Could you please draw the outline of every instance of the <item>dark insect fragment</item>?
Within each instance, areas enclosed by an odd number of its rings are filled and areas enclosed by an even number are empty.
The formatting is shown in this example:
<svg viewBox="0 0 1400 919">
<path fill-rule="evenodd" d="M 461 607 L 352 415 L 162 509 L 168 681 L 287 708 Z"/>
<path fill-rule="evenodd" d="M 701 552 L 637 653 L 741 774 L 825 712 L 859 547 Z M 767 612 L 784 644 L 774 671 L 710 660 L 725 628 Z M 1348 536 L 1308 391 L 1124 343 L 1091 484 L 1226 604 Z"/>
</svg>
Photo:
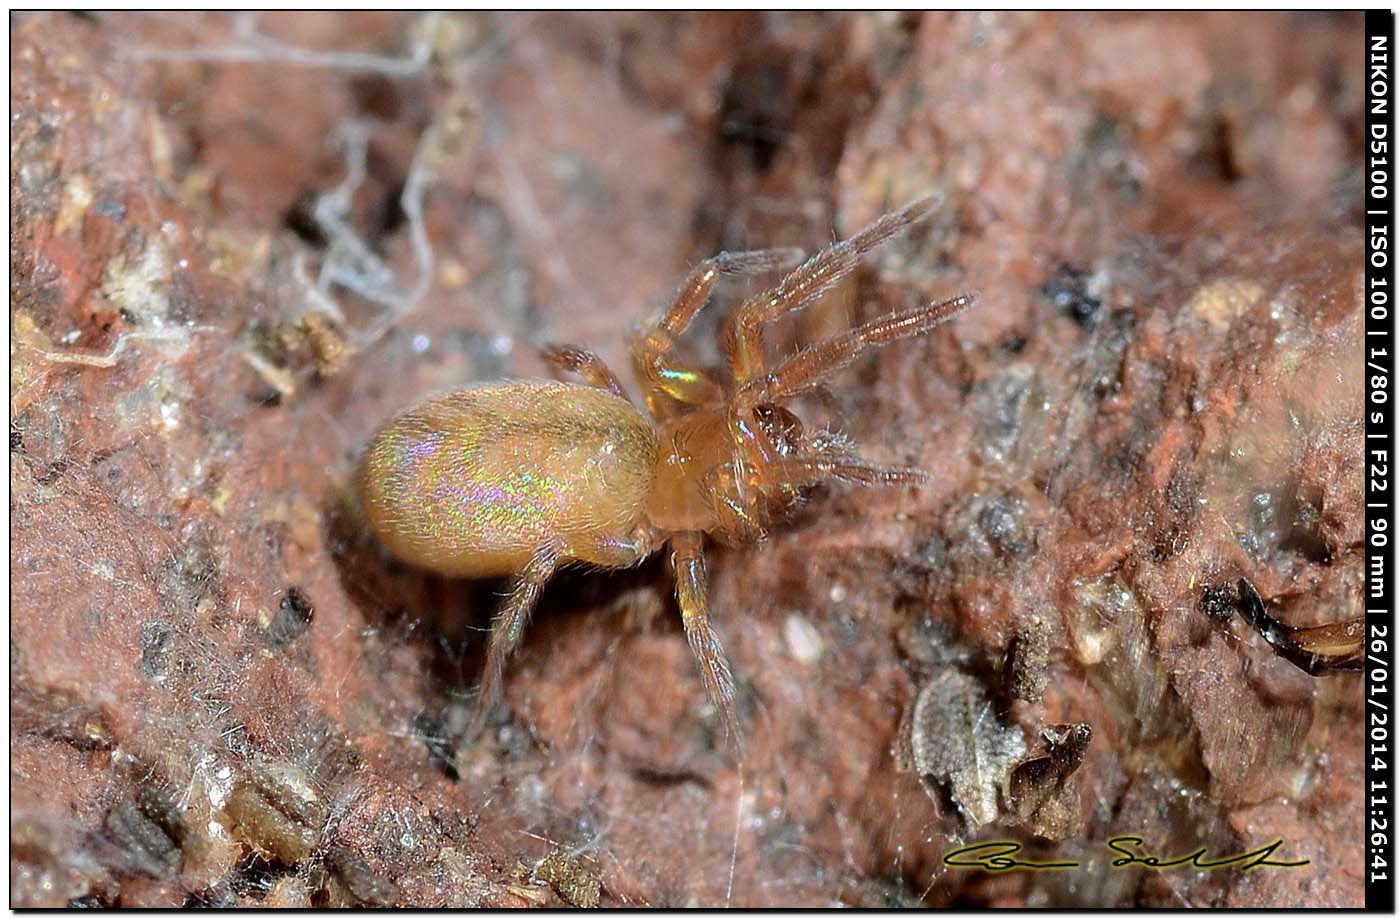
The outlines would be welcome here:
<svg viewBox="0 0 1400 919">
<path fill-rule="evenodd" d="M 1013 815 L 1036 834 L 1050 838 L 1066 838 L 1078 830 L 1082 821 L 1076 802 L 1077 794 L 1069 781 L 1081 764 L 1093 733 L 1088 723 L 1054 725 L 1043 728 L 1036 746 L 1011 772 L 1007 787 L 1009 807 Z"/>
<path fill-rule="evenodd" d="M 278 611 L 267 629 L 266 637 L 269 644 L 275 647 L 284 646 L 299 637 L 307 630 L 314 616 L 314 606 L 307 596 L 297 587 L 291 585 L 286 591 L 279 603 Z"/>
<path fill-rule="evenodd" d="M 1251 625 L 1279 656 L 1311 675 L 1317 676 L 1331 671 L 1362 670 L 1364 660 L 1364 617 L 1355 617 L 1337 623 L 1304 627 L 1289 626 L 1271 615 L 1253 585 L 1246 578 L 1239 578 L 1235 591 L 1224 585 L 1206 586 L 1199 601 L 1201 609 L 1217 621 L 1228 619 L 1228 607 L 1236 609 L 1244 620 Z"/>
<path fill-rule="evenodd" d="M 1060 263 L 1041 287 L 1041 293 L 1057 310 L 1070 318 L 1083 329 L 1092 329 L 1097 322 L 1102 305 L 1101 301 L 1089 293 L 1088 287 L 1089 273 L 1066 263 Z"/>
</svg>

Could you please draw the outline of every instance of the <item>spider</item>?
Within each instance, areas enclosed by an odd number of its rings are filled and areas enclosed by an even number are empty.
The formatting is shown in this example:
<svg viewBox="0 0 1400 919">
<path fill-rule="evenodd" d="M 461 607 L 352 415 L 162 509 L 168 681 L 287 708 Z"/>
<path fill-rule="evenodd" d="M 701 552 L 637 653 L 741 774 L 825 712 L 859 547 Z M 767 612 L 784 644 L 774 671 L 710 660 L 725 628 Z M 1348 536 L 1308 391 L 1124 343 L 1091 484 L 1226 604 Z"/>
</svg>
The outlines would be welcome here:
<svg viewBox="0 0 1400 919">
<path fill-rule="evenodd" d="M 646 415 L 629 401 L 614 373 L 593 352 L 570 346 L 547 346 L 545 359 L 587 384 L 529 380 L 499 382 L 430 397 L 391 419 L 370 441 L 359 469 L 358 487 L 373 534 L 395 555 L 426 570 L 453 577 L 515 576 L 511 592 L 493 621 L 480 690 L 468 738 L 477 737 L 500 692 L 503 670 L 546 583 L 562 564 L 581 563 L 607 568 L 632 567 L 668 543 L 683 626 L 709 698 L 722 715 L 727 734 L 742 754 L 731 671 L 707 607 L 704 535 L 734 546 L 760 540 L 797 505 L 802 488 L 828 479 L 865 486 L 918 484 L 927 478 L 921 469 L 871 466 L 842 437 L 808 432 L 785 404 L 872 347 L 926 333 L 974 304 L 974 293 L 893 312 L 770 364 L 764 345 L 764 326 L 810 305 L 856 267 L 866 252 L 928 215 L 934 202 L 925 198 L 882 217 L 849 239 L 831 245 L 790 271 L 777 285 L 743 302 L 728 323 L 723 343 L 728 377 L 681 365 L 672 351 L 721 278 L 797 266 L 802 252 L 783 248 L 718 254 L 697 264 L 659 320 L 633 334 L 629 347 L 645 396 Z"/>
</svg>

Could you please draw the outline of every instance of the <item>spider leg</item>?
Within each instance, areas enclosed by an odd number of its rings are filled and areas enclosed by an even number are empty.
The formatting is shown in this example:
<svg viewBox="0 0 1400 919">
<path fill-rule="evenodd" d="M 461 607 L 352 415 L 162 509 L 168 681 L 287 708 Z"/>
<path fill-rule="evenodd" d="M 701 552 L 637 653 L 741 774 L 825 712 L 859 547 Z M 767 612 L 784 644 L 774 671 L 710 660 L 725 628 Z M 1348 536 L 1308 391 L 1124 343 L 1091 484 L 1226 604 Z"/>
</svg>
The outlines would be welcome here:
<svg viewBox="0 0 1400 919">
<path fill-rule="evenodd" d="M 976 294 L 969 292 L 948 300 L 926 304 L 880 317 L 843 334 L 811 345 L 779 364 L 772 372 L 749 381 L 736 394 L 735 405 L 739 408 L 780 401 L 812 388 L 825 376 L 848 365 L 867 349 L 925 333 L 971 307 L 976 302 Z"/>
<path fill-rule="evenodd" d="M 594 534 L 580 540 L 567 542 L 560 554 L 573 561 L 583 562 L 605 568 L 631 568 L 646 559 L 658 546 L 660 542 L 654 529 L 646 524 L 641 524 L 630 532 Z"/>
<path fill-rule="evenodd" d="M 801 250 L 788 248 L 735 252 L 723 252 L 700 262 L 687 277 L 671 306 L 654 325 L 637 335 L 632 344 L 635 366 L 646 391 L 648 405 L 652 406 L 658 393 L 684 403 L 697 404 L 718 400 L 722 391 L 718 384 L 703 373 L 674 366 L 667 358 L 675 343 L 707 301 L 720 276 L 753 274 L 790 266 L 802 258 Z"/>
<path fill-rule="evenodd" d="M 531 614 L 545 585 L 556 570 L 559 560 L 557 552 L 552 546 L 546 546 L 538 551 L 517 579 L 507 600 L 494 619 L 489 639 L 487 657 L 473 717 L 466 736 L 467 741 L 475 739 L 480 733 L 490 712 L 499 698 L 505 660 L 518 644 Z"/>
<path fill-rule="evenodd" d="M 734 707 L 735 688 L 731 671 L 721 644 L 711 626 L 706 595 L 706 570 L 701 534 L 696 531 L 673 535 L 671 560 L 676 582 L 677 597 L 687 638 L 697 662 L 707 694 L 722 715 L 726 732 L 741 759 L 743 755 L 743 744 Z"/>
<path fill-rule="evenodd" d="M 617 377 L 600 357 L 594 352 L 574 346 L 550 344 L 544 347 L 541 352 L 543 358 L 563 370 L 577 375 L 591 386 L 609 391 L 623 399 L 627 397 Z"/>
<path fill-rule="evenodd" d="M 937 196 L 929 196 L 883 216 L 849 239 L 835 243 L 820 251 L 781 280 L 778 285 L 747 300 L 736 313 L 732 324 L 731 359 L 735 380 L 741 384 L 762 373 L 765 362 L 761 327 L 781 316 L 798 311 L 810 305 L 852 271 L 869 251 L 927 216 L 939 202 Z"/>
<path fill-rule="evenodd" d="M 868 465 L 858 457 L 812 457 L 775 460 L 770 467 L 770 475 L 779 482 L 792 485 L 808 485 L 831 479 L 863 486 L 886 486 L 920 484 L 928 480 L 928 473 L 921 469 L 909 467 L 884 467 Z"/>
</svg>

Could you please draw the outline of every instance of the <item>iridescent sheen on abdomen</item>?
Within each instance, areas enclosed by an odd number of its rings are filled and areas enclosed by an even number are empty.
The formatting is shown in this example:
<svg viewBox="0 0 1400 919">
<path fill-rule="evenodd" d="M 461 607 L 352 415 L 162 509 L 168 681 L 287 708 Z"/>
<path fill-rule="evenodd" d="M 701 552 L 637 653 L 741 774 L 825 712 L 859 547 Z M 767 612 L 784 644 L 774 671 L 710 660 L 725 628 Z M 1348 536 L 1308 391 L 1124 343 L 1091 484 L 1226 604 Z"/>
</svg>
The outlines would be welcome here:
<svg viewBox="0 0 1400 919">
<path fill-rule="evenodd" d="M 370 442 L 360 469 L 360 490 L 374 534 L 402 560 L 453 577 L 516 574 L 536 550 L 547 544 L 578 545 L 580 558 L 599 534 L 625 532 L 639 521 L 651 483 L 658 445 L 650 425 L 628 402 L 600 389 L 548 381 L 512 381 L 432 397 L 392 419 Z"/>
</svg>

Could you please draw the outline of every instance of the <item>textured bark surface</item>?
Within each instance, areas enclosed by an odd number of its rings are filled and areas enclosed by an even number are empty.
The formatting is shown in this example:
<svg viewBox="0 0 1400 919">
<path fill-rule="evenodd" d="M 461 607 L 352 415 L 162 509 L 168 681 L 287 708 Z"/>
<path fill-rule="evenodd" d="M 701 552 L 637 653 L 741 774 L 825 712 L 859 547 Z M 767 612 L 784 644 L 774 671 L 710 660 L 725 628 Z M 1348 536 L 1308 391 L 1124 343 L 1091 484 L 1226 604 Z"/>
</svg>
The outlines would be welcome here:
<svg viewBox="0 0 1400 919">
<path fill-rule="evenodd" d="M 1355 906 L 1362 903 L 1360 681 L 1353 675 L 1309 676 L 1278 657 L 1237 619 L 1217 624 L 1198 605 L 1203 589 L 1246 577 L 1286 623 L 1335 622 L 1361 612 L 1361 18 L 1340 15 L 999 15 L 266 15 L 249 34 L 226 16 L 28 15 L 12 23 L 11 146 L 11 905 L 348 904 L 1132 905 Z M 486 623 L 503 585 L 441 581 L 396 565 L 365 537 L 347 486 L 357 451 L 385 417 L 427 392 L 505 376 L 545 376 L 538 344 L 578 342 L 625 368 L 624 334 L 665 300 L 691 263 L 720 248 L 821 244 L 928 192 L 944 196 L 942 209 L 781 335 L 789 348 L 897 306 L 977 287 L 983 304 L 945 330 L 858 362 L 801 413 L 843 427 L 873 458 L 932 470 L 927 487 L 878 491 L 818 490 L 790 527 L 756 548 L 711 551 L 711 604 L 737 674 L 750 756 L 741 771 L 720 744 L 658 559 L 626 573 L 566 572 L 551 585 L 506 679 L 505 704 L 483 739 L 462 744 Z M 922 778 L 898 752 L 901 723 L 922 687 L 974 686 L 989 718 L 969 724 L 966 706 L 927 706 L 915 735 L 1012 757 Z M 1302 869 L 1113 871 L 1105 839 L 1140 834 L 1159 853 L 1244 851 L 1278 839 Z M 965 841 L 1025 840 L 1029 857 L 1078 859 L 1081 871 L 987 875 L 942 867 L 942 853 Z M 315 220 L 315 202 L 340 184 L 363 136 L 363 181 L 346 195 L 341 232 Z M 1081 765 L 1069 774 L 1041 731 L 1054 724 L 1091 726 Z M 428 164 L 422 221 L 398 202 L 416 164 Z M 697 358 L 715 357 L 715 308 L 691 336 Z M 431 283 L 417 291 L 420 228 L 432 248 Z M 359 289 L 315 285 L 324 265 Z M 109 367 L 70 360 L 119 350 Z"/>
</svg>

